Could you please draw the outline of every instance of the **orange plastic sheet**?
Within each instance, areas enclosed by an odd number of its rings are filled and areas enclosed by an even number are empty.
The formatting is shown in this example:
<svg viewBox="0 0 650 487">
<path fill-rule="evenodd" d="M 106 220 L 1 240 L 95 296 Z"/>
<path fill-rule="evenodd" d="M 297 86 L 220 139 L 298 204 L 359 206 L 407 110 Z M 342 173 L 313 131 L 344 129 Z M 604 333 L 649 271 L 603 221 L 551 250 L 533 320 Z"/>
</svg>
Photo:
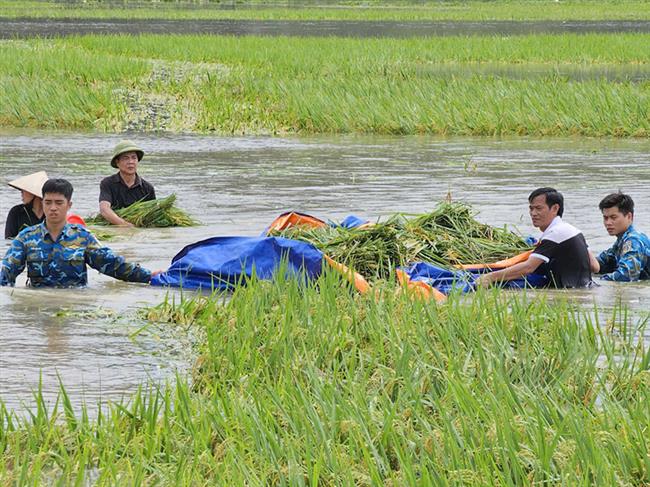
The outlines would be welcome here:
<svg viewBox="0 0 650 487">
<path fill-rule="evenodd" d="M 509 267 L 518 263 L 525 262 L 530 256 L 534 252 L 531 250 L 519 254 L 510 258 L 498 261 L 494 263 L 486 264 L 472 264 L 462 265 L 456 266 L 465 270 L 470 270 L 489 269 L 496 270 L 503 269 Z"/>
<path fill-rule="evenodd" d="M 274 220 L 270 225 L 267 232 L 284 230 L 294 226 L 307 226 L 311 228 L 319 228 L 327 225 L 324 221 L 309 215 L 296 212 L 290 212 L 281 215 Z M 446 301 L 446 296 L 436 289 L 421 281 L 410 281 L 408 275 L 402 271 L 398 270 L 397 275 L 399 282 L 404 285 L 418 297 L 426 299 L 434 299 L 438 302 Z M 330 256 L 324 255 L 325 259 L 331 267 L 341 273 L 345 279 L 349 282 L 362 294 L 366 294 L 371 290 L 371 286 L 362 275 L 354 271 L 345 265 L 334 260 Z M 367 223 L 358 228 L 368 227 L 374 225 L 371 223 Z"/>
<path fill-rule="evenodd" d="M 442 302 L 446 300 L 446 296 L 441 292 L 426 283 L 422 281 L 412 281 L 404 271 L 398 269 L 396 270 L 397 278 L 400 284 L 406 287 L 409 292 L 413 293 L 414 296 L 429 300 L 434 299 L 438 302 Z"/>
<path fill-rule="evenodd" d="M 67 216 L 67 222 L 73 224 L 78 224 L 84 226 L 86 226 L 84 219 L 80 216 L 76 214 L 72 213 L 68 213 Z"/>
<path fill-rule="evenodd" d="M 361 294 L 365 294 L 370 291 L 371 287 L 362 275 L 352 270 L 343 264 L 335 261 L 325 254 L 324 257 L 330 266 L 341 273 Z"/>
<path fill-rule="evenodd" d="M 268 228 L 268 232 L 273 231 L 280 231 L 295 226 L 307 226 L 311 228 L 319 228 L 327 225 L 324 221 L 309 215 L 303 214 L 296 212 L 290 212 L 281 215 L 274 220 Z"/>
</svg>

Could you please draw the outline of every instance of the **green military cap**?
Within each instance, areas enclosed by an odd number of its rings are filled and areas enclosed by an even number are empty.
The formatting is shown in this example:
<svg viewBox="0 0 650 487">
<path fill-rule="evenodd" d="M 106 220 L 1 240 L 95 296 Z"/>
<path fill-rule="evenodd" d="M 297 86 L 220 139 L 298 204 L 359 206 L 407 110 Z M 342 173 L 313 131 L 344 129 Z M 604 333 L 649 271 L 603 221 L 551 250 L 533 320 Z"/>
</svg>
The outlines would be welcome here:
<svg viewBox="0 0 650 487">
<path fill-rule="evenodd" d="M 135 143 L 129 140 L 122 140 L 116 145 L 114 149 L 113 154 L 111 161 L 111 166 L 117 169 L 117 158 L 122 154 L 129 152 L 136 152 L 139 161 L 144 157 L 144 151 L 138 147 Z"/>
</svg>

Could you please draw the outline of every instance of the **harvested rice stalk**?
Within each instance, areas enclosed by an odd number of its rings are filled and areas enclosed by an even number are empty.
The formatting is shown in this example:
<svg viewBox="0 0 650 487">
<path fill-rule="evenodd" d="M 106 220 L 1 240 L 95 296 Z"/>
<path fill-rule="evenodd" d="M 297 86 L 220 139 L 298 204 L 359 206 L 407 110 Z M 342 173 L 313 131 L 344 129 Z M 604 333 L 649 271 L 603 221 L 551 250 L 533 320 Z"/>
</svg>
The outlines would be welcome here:
<svg viewBox="0 0 650 487">
<path fill-rule="evenodd" d="M 295 227 L 272 234 L 309 242 L 334 259 L 350 267 L 369 279 L 386 279 L 397 266 L 416 261 L 424 261 L 447 267 L 460 264 L 491 262 L 515 255 L 530 248 L 522 238 L 504 228 L 495 228 L 475 220 L 475 213 L 470 206 L 460 203 L 443 202 L 439 204 L 433 212 L 409 218 L 402 214 L 394 214 L 384 222 L 365 228 L 351 229 L 326 227 L 316 229 L 304 227 Z"/>
<path fill-rule="evenodd" d="M 198 225 L 198 223 L 182 210 L 178 209 L 174 205 L 176 198 L 176 194 L 171 194 L 170 196 L 160 199 L 145 201 L 139 201 L 127 207 L 114 211 L 118 216 L 138 227 L 181 227 Z M 107 225 L 108 223 L 100 214 L 87 219 L 87 223 L 98 225 Z"/>
</svg>

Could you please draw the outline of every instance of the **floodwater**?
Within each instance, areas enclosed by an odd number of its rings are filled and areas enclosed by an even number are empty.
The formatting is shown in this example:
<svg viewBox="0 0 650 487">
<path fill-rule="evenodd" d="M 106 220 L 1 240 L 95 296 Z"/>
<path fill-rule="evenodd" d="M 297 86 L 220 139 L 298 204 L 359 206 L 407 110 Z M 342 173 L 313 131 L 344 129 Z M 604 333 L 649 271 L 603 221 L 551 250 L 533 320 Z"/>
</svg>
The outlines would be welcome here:
<svg viewBox="0 0 650 487">
<path fill-rule="evenodd" d="M 636 223 L 639 228 L 650 232 L 650 141 L 606 139 L 464 138 L 343 136 L 301 138 L 131 135 L 146 151 L 139 173 L 155 185 L 159 197 L 176 192 L 179 206 L 204 223 L 200 227 L 171 229 L 112 229 L 116 237 L 106 243 L 131 260 L 153 269 L 165 268 L 182 247 L 197 240 L 219 235 L 257 235 L 280 213 L 293 209 L 336 221 L 352 213 L 371 220 L 396 212 L 425 212 L 446 196 L 472 204 L 479 212 L 479 219 L 493 225 L 514 225 L 523 235 L 540 235 L 529 223 L 526 195 L 537 186 L 554 186 L 566 195 L 565 220 L 581 228 L 594 251 L 600 251 L 613 243 L 602 226 L 597 204 L 604 195 L 617 189 L 630 193 L 637 203 Z M 83 399 L 90 405 L 120 398 L 145 380 L 161 381 L 190 366 L 183 334 L 172 328 L 139 329 L 146 324 L 138 312 L 139 307 L 158 304 L 165 296 L 166 290 L 116 281 L 89 270 L 89 288 L 70 290 L 33 290 L 24 288 L 24 276 L 15 289 L 0 287 L 0 397 L 14 409 L 29 404 L 42 376 L 43 394 L 50 402 L 57 392 L 59 376 L 76 405 Z M 3 182 L 41 169 L 51 176 L 68 178 L 74 186 L 73 210 L 84 217 L 97 211 L 100 178 L 113 173 L 109 163 L 110 153 L 119 136 L 80 135 L 0 132 L 0 215 L 19 202 L 19 193 Z M 631 284 L 604 283 L 595 289 L 572 291 L 549 291 L 553 295 L 571 297 L 589 308 L 595 305 L 611 310 L 619 301 L 642 316 L 650 305 L 650 282 Z M 4 254 L 9 242 L 1 242 L 0 251 Z"/>
<path fill-rule="evenodd" d="M 176 20 L 150 19 L 44 19 L 24 18 L 12 19 L 0 17 L 0 38 L 6 39 L 36 37 L 54 37 L 91 34 L 206 34 L 243 36 L 250 35 L 267 36 L 370 37 L 404 38 L 428 36 L 506 35 L 510 36 L 538 34 L 601 33 L 650 33 L 650 21 L 645 20 L 631 21 L 620 20 L 612 21 L 585 21 L 581 20 L 561 21 L 358 21 L 324 20 Z"/>
</svg>

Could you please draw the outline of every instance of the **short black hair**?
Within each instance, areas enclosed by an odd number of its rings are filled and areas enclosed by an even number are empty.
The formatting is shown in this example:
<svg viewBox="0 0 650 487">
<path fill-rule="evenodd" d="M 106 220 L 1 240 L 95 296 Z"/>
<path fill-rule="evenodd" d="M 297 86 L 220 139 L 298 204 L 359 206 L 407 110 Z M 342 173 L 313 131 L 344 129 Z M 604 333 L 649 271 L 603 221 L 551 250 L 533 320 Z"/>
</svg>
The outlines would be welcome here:
<svg viewBox="0 0 650 487">
<path fill-rule="evenodd" d="M 68 201 L 72 199 L 71 198 L 73 193 L 73 188 L 72 184 L 68 181 L 64 179 L 54 179 L 48 179 L 44 184 L 42 188 L 42 193 L 44 198 L 46 193 L 55 193 L 62 194 Z"/>
<path fill-rule="evenodd" d="M 529 202 L 532 202 L 533 199 L 541 195 L 545 195 L 545 200 L 548 207 L 550 208 L 557 203 L 559 205 L 558 216 L 562 217 L 564 209 L 564 202 L 563 195 L 555 189 L 550 187 L 543 187 L 535 190 L 530 194 L 528 198 Z"/>
<path fill-rule="evenodd" d="M 634 214 L 634 202 L 632 198 L 628 195 L 620 192 L 610 194 L 603 198 L 599 204 L 599 209 L 601 210 L 608 209 L 613 207 L 617 207 L 619 211 L 625 215 L 630 213 Z"/>
</svg>

